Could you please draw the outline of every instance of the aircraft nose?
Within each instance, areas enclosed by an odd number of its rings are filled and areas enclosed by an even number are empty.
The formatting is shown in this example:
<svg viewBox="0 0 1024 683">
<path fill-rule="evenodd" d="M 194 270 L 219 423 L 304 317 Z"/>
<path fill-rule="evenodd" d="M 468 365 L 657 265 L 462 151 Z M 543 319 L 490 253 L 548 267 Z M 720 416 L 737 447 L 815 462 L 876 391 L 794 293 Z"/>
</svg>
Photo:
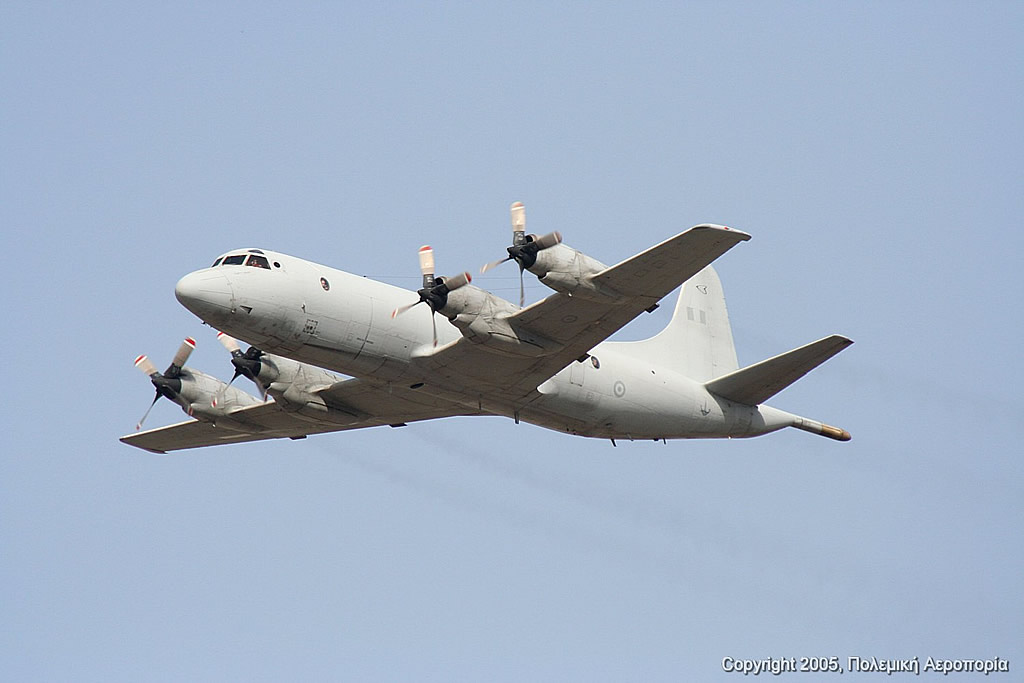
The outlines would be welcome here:
<svg viewBox="0 0 1024 683">
<path fill-rule="evenodd" d="M 206 322 L 214 326 L 226 316 L 230 315 L 234 308 L 233 293 L 230 283 L 224 275 L 207 269 L 190 273 L 181 278 L 175 286 L 175 296 L 182 305 Z"/>
</svg>

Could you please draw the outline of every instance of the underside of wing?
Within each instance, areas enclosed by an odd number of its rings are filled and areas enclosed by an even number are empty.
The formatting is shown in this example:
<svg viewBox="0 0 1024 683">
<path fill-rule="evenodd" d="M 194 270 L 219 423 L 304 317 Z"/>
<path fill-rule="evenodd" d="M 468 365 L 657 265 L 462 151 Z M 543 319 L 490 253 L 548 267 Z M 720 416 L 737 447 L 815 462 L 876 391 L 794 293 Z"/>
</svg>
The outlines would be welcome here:
<svg viewBox="0 0 1024 683">
<path fill-rule="evenodd" d="M 690 229 L 666 241 L 592 276 L 593 282 L 603 290 L 617 294 L 617 298 L 607 301 L 557 294 L 522 310 L 513 317 L 512 322 L 573 349 L 575 357 L 585 352 L 652 306 L 673 290 L 741 241 L 751 239 L 748 234 L 722 226 L 702 225 Z"/>
<path fill-rule="evenodd" d="M 749 234 L 722 226 L 699 225 L 592 276 L 593 282 L 611 295 L 605 299 L 556 293 L 508 317 L 509 325 L 552 342 L 558 349 L 542 356 L 528 358 L 505 356 L 486 348 L 486 344 L 475 344 L 464 338 L 437 353 L 421 359 L 428 369 L 469 390 L 492 391 L 498 383 L 504 396 L 513 401 L 523 400 L 534 395 L 537 386 L 620 329 L 739 242 L 751 239 Z"/>
<path fill-rule="evenodd" d="M 284 438 L 299 439 L 308 435 L 386 425 L 401 426 L 410 422 L 460 415 L 477 414 L 461 406 L 427 395 L 421 396 L 410 390 L 372 385 L 356 378 L 334 384 L 318 393 L 331 408 L 318 417 L 316 413 L 300 412 L 301 407 L 270 401 L 238 410 L 214 422 L 193 420 L 123 436 L 120 440 L 126 444 L 157 453 L 208 446 Z"/>
<path fill-rule="evenodd" d="M 188 421 L 122 436 L 119 441 L 152 452 L 162 454 L 171 451 L 225 444 L 248 442 L 289 437 L 289 434 L 269 431 L 261 432 L 246 432 L 217 426 L 212 423 L 193 419 Z M 305 435 L 302 430 L 296 430 L 292 438 L 301 438 Z"/>
</svg>

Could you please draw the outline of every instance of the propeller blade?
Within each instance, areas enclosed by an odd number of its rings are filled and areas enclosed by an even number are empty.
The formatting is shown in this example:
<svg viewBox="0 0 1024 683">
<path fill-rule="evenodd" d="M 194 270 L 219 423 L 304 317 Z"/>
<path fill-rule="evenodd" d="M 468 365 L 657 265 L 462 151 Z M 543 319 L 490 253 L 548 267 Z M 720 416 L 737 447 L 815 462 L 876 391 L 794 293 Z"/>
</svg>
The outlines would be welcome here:
<svg viewBox="0 0 1024 683">
<path fill-rule="evenodd" d="M 486 264 L 481 268 L 480 273 L 483 274 L 503 263 L 507 261 L 512 260 L 513 256 L 509 256 Z"/>
<path fill-rule="evenodd" d="M 433 250 L 429 245 L 423 245 L 419 250 L 418 254 L 421 272 L 423 276 L 423 287 L 428 288 L 434 285 L 435 264 Z"/>
<path fill-rule="evenodd" d="M 195 347 L 196 343 L 191 337 L 187 337 L 179 348 L 174 357 L 171 364 L 168 369 L 164 374 L 168 377 L 175 377 L 179 374 L 181 369 L 187 361 Z"/>
<path fill-rule="evenodd" d="M 144 422 L 150 413 L 153 407 L 159 399 L 161 394 L 158 390 L 154 398 L 154 399 L 136 426 L 136 431 L 140 430 Z"/>
<path fill-rule="evenodd" d="M 444 285 L 447 289 L 450 292 L 460 288 L 470 283 L 472 279 L 472 277 L 469 272 L 464 272 L 460 274 L 444 280 Z"/>
<path fill-rule="evenodd" d="M 252 346 L 244 355 L 236 339 L 220 331 L 217 336 L 220 343 L 231 353 L 234 372 L 229 382 L 222 386 L 211 400 L 214 407 L 224 400 L 228 389 L 239 376 L 244 376 L 254 382 L 258 389 L 262 399 L 266 400 L 267 390 L 259 379 L 258 375 L 253 366 L 253 361 L 258 361 L 264 352 Z"/>
<path fill-rule="evenodd" d="M 261 400 L 265 401 L 269 390 L 259 378 L 258 374 L 254 373 L 251 368 L 247 368 L 244 366 L 238 365 L 230 381 L 221 389 L 221 396 L 225 395 L 228 387 L 240 376 L 244 376 L 255 384 L 258 390 Z"/>
<path fill-rule="evenodd" d="M 510 208 L 510 213 L 513 235 L 513 245 L 518 245 L 525 242 L 525 229 L 526 223 L 525 206 L 520 200 L 512 204 Z"/>
<path fill-rule="evenodd" d="M 217 339 L 232 356 L 239 355 L 242 353 L 238 342 L 232 337 L 222 332 L 218 332 Z"/>
<path fill-rule="evenodd" d="M 520 308 L 524 307 L 525 303 L 524 278 L 524 267 L 520 264 L 519 268 L 520 290 Z"/>
<path fill-rule="evenodd" d="M 148 376 L 158 375 L 160 374 L 152 362 L 145 355 L 141 355 L 136 358 L 134 365 Z"/>
<path fill-rule="evenodd" d="M 450 292 L 465 286 L 471 282 L 473 276 L 467 271 L 448 278 L 435 277 L 434 271 L 435 264 L 433 250 L 428 244 L 419 248 L 419 258 L 423 280 L 423 286 L 418 291 L 419 300 L 399 307 L 393 310 L 391 315 L 393 319 L 421 303 L 426 303 L 431 311 L 432 336 L 434 347 L 438 341 L 435 313 L 446 305 L 447 297 Z"/>
<path fill-rule="evenodd" d="M 523 270 L 532 267 L 535 262 L 539 252 L 562 243 L 562 235 L 556 231 L 542 236 L 530 235 L 525 235 L 526 223 L 525 208 L 522 202 L 515 202 L 511 205 L 510 212 L 513 235 L 513 244 L 507 248 L 508 256 L 484 265 L 481 269 L 481 273 L 485 273 L 508 260 L 514 260 L 520 265 L 520 279 L 521 288 L 520 306 L 525 302 L 523 279 Z"/>
<path fill-rule="evenodd" d="M 186 363 L 192 352 L 195 348 L 196 344 L 195 340 L 190 337 L 187 337 L 179 348 L 172 361 L 172 364 L 181 367 Z"/>
<path fill-rule="evenodd" d="M 261 399 L 266 400 L 267 389 L 259 377 L 262 370 L 263 364 L 262 358 L 264 354 L 261 350 L 251 345 L 248 350 L 243 354 L 232 355 L 231 363 L 235 368 L 235 374 L 232 378 L 232 381 L 240 375 L 245 377 L 254 383 L 257 387 L 260 393 Z"/>
<path fill-rule="evenodd" d="M 556 231 L 540 237 L 535 237 L 533 243 L 536 247 L 538 251 L 549 248 L 561 243 L 562 239 L 560 232 Z"/>
<path fill-rule="evenodd" d="M 263 382 L 258 378 L 260 377 L 254 375 L 250 377 L 250 378 L 256 385 L 260 393 L 261 400 L 265 401 L 267 400 L 268 388 L 264 386 Z"/>
<path fill-rule="evenodd" d="M 233 382 L 241 373 L 236 368 L 236 370 L 229 382 L 221 386 L 211 399 L 211 406 L 215 408 L 223 401 L 228 389 Z"/>
<path fill-rule="evenodd" d="M 141 429 L 142 425 L 161 396 L 166 397 L 182 406 L 191 415 L 191 406 L 187 398 L 181 395 L 181 369 L 195 347 L 195 341 L 191 338 L 186 338 L 174 357 L 171 365 L 165 373 L 161 374 L 146 355 L 141 355 L 136 358 L 134 364 L 148 377 L 157 391 L 153 401 L 136 426 L 136 430 Z"/>
<path fill-rule="evenodd" d="M 265 401 L 268 393 L 268 389 L 259 378 L 258 376 L 249 370 L 244 370 L 238 367 L 235 374 L 227 385 L 223 390 L 226 394 L 227 387 L 239 376 L 244 376 L 255 384 L 258 390 L 261 400 Z"/>
<path fill-rule="evenodd" d="M 398 307 L 391 313 L 391 317 L 394 318 L 401 314 L 406 312 L 415 306 L 425 301 L 421 300 L 413 303 Z"/>
<path fill-rule="evenodd" d="M 422 275 L 432 275 L 435 271 L 435 262 L 432 247 L 428 245 L 420 246 L 419 253 L 419 261 Z"/>
</svg>

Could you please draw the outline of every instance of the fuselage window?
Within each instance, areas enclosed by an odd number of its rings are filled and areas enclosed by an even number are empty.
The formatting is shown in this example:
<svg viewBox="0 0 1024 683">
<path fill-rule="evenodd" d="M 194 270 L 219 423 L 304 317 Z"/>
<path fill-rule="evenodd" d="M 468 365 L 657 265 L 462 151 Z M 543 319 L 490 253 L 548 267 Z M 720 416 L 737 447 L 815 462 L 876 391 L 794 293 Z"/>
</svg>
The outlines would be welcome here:
<svg viewBox="0 0 1024 683">
<path fill-rule="evenodd" d="M 252 266 L 261 268 L 270 269 L 269 260 L 263 256 L 255 255 L 250 255 L 246 263 L 247 266 Z"/>
<path fill-rule="evenodd" d="M 218 258 L 213 264 L 211 267 L 215 267 L 219 265 L 220 264 L 222 259 L 220 258 Z"/>
<path fill-rule="evenodd" d="M 320 279 L 320 283 L 322 287 L 325 291 L 329 291 L 330 287 L 329 283 L 325 278 L 321 277 Z"/>
<path fill-rule="evenodd" d="M 231 255 L 233 256 L 228 256 L 223 259 L 222 265 L 240 265 L 245 262 L 246 256 L 244 255 Z"/>
</svg>

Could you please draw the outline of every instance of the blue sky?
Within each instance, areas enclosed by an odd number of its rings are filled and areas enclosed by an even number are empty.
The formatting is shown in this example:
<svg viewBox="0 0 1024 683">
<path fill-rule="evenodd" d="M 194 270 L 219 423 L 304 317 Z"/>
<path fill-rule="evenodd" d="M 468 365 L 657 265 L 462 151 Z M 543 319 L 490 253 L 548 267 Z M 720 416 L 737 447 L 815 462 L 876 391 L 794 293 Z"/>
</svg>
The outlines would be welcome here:
<svg viewBox="0 0 1024 683">
<path fill-rule="evenodd" d="M 0 239 L 5 257 L 6 377 L 0 435 L 0 668 L 13 680 L 566 680 L 707 680 L 722 676 L 723 656 L 1000 657 L 1024 666 L 1019 414 L 1021 306 L 1022 7 L 1013 3 L 379 3 L 310 3 L 279 9 L 224 2 L 165 8 L 135 3 L 15 3 L 0 6 Z M 416 249 L 430 242 L 442 273 L 470 270 L 503 254 L 513 200 L 525 201 L 532 231 L 560 230 L 568 243 L 607 263 L 615 263 L 696 223 L 721 222 L 754 235 L 719 261 L 741 364 L 748 364 L 834 332 L 857 344 L 774 399 L 773 405 L 850 429 L 855 440 L 844 445 L 792 430 L 752 440 L 620 444 L 578 439 L 497 418 L 462 419 L 156 457 L 121 445 L 153 395 L 131 360 L 145 352 L 163 366 L 186 334 L 200 344 L 189 364 L 228 378 L 230 367 L 213 334 L 173 299 L 175 280 L 232 247 L 264 246 L 413 288 L 418 280 Z M 665 305 L 615 337 L 644 339 L 668 322 Z M 507 266 L 476 282 L 514 300 L 515 269 Z M 148 420 L 152 427 L 181 419 L 176 407 L 162 401 Z M 529 301 L 547 293 L 534 281 Z"/>
</svg>

